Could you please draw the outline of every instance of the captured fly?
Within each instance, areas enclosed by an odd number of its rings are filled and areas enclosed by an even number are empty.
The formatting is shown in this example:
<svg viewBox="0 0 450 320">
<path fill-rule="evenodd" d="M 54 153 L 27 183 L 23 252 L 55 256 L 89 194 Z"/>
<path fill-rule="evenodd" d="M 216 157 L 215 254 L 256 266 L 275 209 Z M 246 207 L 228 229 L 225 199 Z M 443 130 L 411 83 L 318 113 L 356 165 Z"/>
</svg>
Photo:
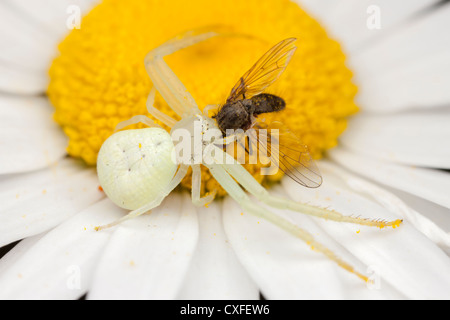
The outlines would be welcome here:
<svg viewBox="0 0 450 320">
<path fill-rule="evenodd" d="M 263 55 L 239 80 L 232 89 L 230 94 L 225 103 L 219 110 L 215 117 L 220 130 L 225 134 L 226 129 L 241 129 L 246 130 L 253 126 L 256 117 L 260 114 L 280 111 L 284 109 L 286 105 L 285 101 L 281 97 L 262 92 L 279 78 L 287 66 L 296 49 L 295 43 L 296 38 L 290 38 L 280 42 Z"/>
<path fill-rule="evenodd" d="M 282 98 L 272 94 L 264 93 L 265 89 L 278 79 L 287 67 L 296 49 L 295 38 L 288 38 L 275 45 L 258 60 L 239 80 L 232 89 L 230 95 L 214 117 L 219 128 L 225 137 L 227 136 L 227 129 L 240 130 L 251 133 L 247 135 L 250 147 L 264 149 L 269 156 L 284 173 L 303 186 L 313 188 L 319 187 L 322 182 L 322 177 L 307 148 L 287 127 L 277 121 L 268 124 L 256 121 L 259 114 L 278 112 L 284 110 L 287 105 Z M 279 134 L 274 142 L 272 136 L 265 135 L 265 141 L 261 140 L 257 131 L 262 129 L 267 130 L 276 129 Z"/>
</svg>

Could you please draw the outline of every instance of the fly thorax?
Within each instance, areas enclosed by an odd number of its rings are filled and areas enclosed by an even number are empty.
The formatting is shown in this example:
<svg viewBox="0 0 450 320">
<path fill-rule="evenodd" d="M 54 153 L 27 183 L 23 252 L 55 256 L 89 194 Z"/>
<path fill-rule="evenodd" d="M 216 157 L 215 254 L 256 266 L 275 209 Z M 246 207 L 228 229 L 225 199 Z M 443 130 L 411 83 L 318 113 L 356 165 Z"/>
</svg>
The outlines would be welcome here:
<svg viewBox="0 0 450 320">
<path fill-rule="evenodd" d="M 227 129 L 241 129 L 247 127 L 249 122 L 249 117 L 250 115 L 248 111 L 247 102 L 244 103 L 245 100 L 241 100 L 234 102 L 225 104 L 220 110 L 216 117 L 220 128 L 224 131 Z"/>
</svg>

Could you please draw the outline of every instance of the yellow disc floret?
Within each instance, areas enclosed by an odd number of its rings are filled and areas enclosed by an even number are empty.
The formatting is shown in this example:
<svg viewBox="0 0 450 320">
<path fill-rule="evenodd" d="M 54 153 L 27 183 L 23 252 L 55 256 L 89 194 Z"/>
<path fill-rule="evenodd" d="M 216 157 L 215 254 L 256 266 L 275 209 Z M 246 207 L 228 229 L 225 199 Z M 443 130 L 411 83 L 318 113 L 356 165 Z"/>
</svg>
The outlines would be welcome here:
<svg viewBox="0 0 450 320">
<path fill-rule="evenodd" d="M 81 158 L 90 165 L 95 165 L 100 146 L 112 133 L 117 123 L 138 114 L 147 114 L 145 102 L 152 86 L 144 67 L 144 57 L 149 51 L 171 38 L 186 31 L 218 24 L 232 28 L 238 34 L 248 35 L 244 37 L 218 37 L 180 51 L 166 58 L 169 65 L 187 88 L 201 108 L 207 105 L 224 103 L 231 89 L 239 78 L 256 62 L 261 55 L 281 40 L 290 37 L 296 37 L 298 48 L 285 73 L 268 91 L 284 98 L 288 106 L 283 112 L 263 115 L 268 121 L 276 119 L 282 122 L 302 139 L 315 159 L 321 158 L 326 150 L 335 146 L 338 137 L 346 127 L 346 118 L 357 111 L 354 99 L 357 89 L 351 81 L 352 73 L 345 65 L 345 57 L 338 43 L 328 37 L 323 28 L 296 4 L 287 0 L 214 0 L 166 0 L 105 0 L 83 18 L 80 29 L 74 29 L 59 45 L 60 55 L 54 60 L 50 70 L 49 98 L 55 107 L 54 119 L 60 124 L 69 138 L 68 152 L 71 156 Z M 279 180 L 283 175 L 261 176 L 258 165 L 246 165 L 247 169 L 262 183 Z M 217 189 L 224 194 L 205 169 L 202 178 L 203 193 Z M 155 107 L 176 118 L 162 98 L 157 93 Z M 190 176 L 183 181 L 182 185 L 190 189 Z"/>
</svg>

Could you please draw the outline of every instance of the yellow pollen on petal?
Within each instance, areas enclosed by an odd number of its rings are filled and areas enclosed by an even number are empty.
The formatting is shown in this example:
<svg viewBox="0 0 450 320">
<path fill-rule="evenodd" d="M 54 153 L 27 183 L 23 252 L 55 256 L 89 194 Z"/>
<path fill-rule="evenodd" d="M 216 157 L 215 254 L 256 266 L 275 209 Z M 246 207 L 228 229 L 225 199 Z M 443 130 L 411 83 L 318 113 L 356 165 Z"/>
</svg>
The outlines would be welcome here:
<svg viewBox="0 0 450 320">
<path fill-rule="evenodd" d="M 399 227 L 403 220 L 399 219 L 395 220 L 390 222 L 380 221 L 380 225 L 378 226 L 381 230 L 382 229 L 386 227 L 391 227 L 395 229 L 395 228 Z"/>
<path fill-rule="evenodd" d="M 146 100 L 152 86 L 143 63 L 145 55 L 152 49 L 177 35 L 186 31 L 220 24 L 231 28 L 238 34 L 250 35 L 252 37 L 235 36 L 217 37 L 182 50 L 164 58 L 168 64 L 183 83 L 201 108 L 209 104 L 223 104 L 235 83 L 266 51 L 281 40 L 296 36 L 298 48 L 284 74 L 266 91 L 281 96 L 286 102 L 286 110 L 275 114 L 264 114 L 266 121 L 277 120 L 282 122 L 308 146 L 313 158 L 320 159 L 325 151 L 337 145 L 337 139 L 346 127 L 348 117 L 358 111 L 354 98 L 358 88 L 352 83 L 352 73 L 345 65 L 345 57 L 338 42 L 329 38 L 324 29 L 295 3 L 287 0 L 189 0 L 170 0 L 166 1 L 150 0 L 104 0 L 82 19 L 81 29 L 74 29 L 59 45 L 59 56 L 54 59 L 49 71 L 50 79 L 47 94 L 55 109 L 54 117 L 70 140 L 67 149 L 70 156 L 83 159 L 88 165 L 95 165 L 98 152 L 102 144 L 113 132 L 119 122 L 141 114 L 147 115 Z M 283 175 L 280 169 L 277 175 L 261 175 L 260 166 L 247 164 L 245 168 L 264 186 L 280 180 Z M 202 166 L 202 194 L 216 190 L 219 196 L 226 193 Z M 161 96 L 157 92 L 155 103 L 156 108 L 177 119 Z M 191 176 L 182 181 L 182 188 L 191 189 Z M 139 124 L 128 128 L 142 128 L 146 126 Z"/>
</svg>

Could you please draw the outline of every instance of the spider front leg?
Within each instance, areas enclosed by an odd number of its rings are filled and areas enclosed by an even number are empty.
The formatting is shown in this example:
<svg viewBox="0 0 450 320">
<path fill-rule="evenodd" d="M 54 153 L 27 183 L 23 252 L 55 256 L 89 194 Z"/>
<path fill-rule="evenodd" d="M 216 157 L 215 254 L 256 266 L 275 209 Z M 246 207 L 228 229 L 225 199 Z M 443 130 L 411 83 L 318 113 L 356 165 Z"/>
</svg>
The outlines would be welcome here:
<svg viewBox="0 0 450 320">
<path fill-rule="evenodd" d="M 212 110 L 216 110 L 221 106 L 217 104 L 208 104 L 210 105 L 206 105 L 203 109 L 203 114 L 204 116 L 209 117 L 209 112 Z"/>
<path fill-rule="evenodd" d="M 255 203 L 248 197 L 244 191 L 233 179 L 223 167 L 221 164 L 206 165 L 213 176 L 234 200 L 237 201 L 244 211 L 256 216 L 264 219 L 286 231 L 304 242 L 316 251 L 320 252 L 346 270 L 354 274 L 366 282 L 369 281 L 368 277 L 358 272 L 349 264 L 339 258 L 329 249 L 315 240 L 311 234 L 285 219 L 275 214 L 261 206 Z"/>
<path fill-rule="evenodd" d="M 282 209 L 286 209 L 313 216 L 329 220 L 340 222 L 345 222 L 381 228 L 388 227 L 396 227 L 402 223 L 402 220 L 387 221 L 373 220 L 349 216 L 345 216 L 335 211 L 310 205 L 300 203 L 286 199 L 273 196 L 253 178 L 251 174 L 232 157 L 225 153 L 226 160 L 222 166 L 234 179 L 248 191 L 261 201 L 272 207 Z"/>
<path fill-rule="evenodd" d="M 157 119 L 169 127 L 172 127 L 176 122 L 174 119 L 155 108 L 154 104 L 156 89 L 172 109 L 181 117 L 187 113 L 192 113 L 192 111 L 199 112 L 197 104 L 184 85 L 166 63 L 163 57 L 184 48 L 218 35 L 216 32 L 209 32 L 194 35 L 191 31 L 184 35 L 173 39 L 150 51 L 145 58 L 145 66 L 148 74 L 154 86 L 150 92 L 146 104 L 148 112 Z M 124 128 L 127 126 L 141 122 L 151 127 L 159 125 L 154 123 L 152 119 L 142 115 L 138 115 L 120 123 L 116 127 L 116 131 Z"/>
<path fill-rule="evenodd" d="M 236 162 L 241 163 L 245 163 L 246 159 L 246 153 L 248 153 L 248 159 L 250 164 L 257 164 L 256 154 L 253 150 L 251 143 L 248 143 L 248 150 L 246 144 L 246 139 L 249 137 L 245 134 L 247 133 L 241 129 L 237 130 L 233 130 L 232 129 L 233 133 L 224 137 L 214 140 L 213 144 L 218 147 L 226 146 L 226 153 L 230 156 L 224 159 L 223 163 L 232 164 Z M 237 145 L 238 149 L 235 148 Z"/>
<path fill-rule="evenodd" d="M 179 50 L 218 35 L 216 32 L 208 32 L 200 34 L 194 34 L 191 31 L 183 36 L 170 40 L 149 52 L 145 58 L 145 66 L 148 74 L 157 90 L 168 104 L 179 116 L 183 117 L 184 114 L 192 112 L 192 110 L 198 111 L 198 107 L 195 101 L 186 88 L 166 63 L 163 58 L 167 55 Z"/>
<path fill-rule="evenodd" d="M 148 113 L 149 113 L 158 120 L 160 121 L 170 128 L 172 128 L 174 124 L 175 125 L 176 121 L 172 118 L 154 107 L 154 104 L 156 91 L 155 87 L 152 87 L 152 88 L 147 99 L 146 105 Z"/>
</svg>

